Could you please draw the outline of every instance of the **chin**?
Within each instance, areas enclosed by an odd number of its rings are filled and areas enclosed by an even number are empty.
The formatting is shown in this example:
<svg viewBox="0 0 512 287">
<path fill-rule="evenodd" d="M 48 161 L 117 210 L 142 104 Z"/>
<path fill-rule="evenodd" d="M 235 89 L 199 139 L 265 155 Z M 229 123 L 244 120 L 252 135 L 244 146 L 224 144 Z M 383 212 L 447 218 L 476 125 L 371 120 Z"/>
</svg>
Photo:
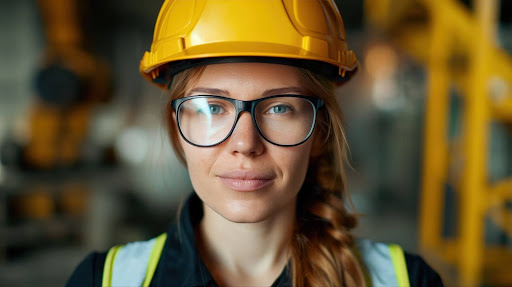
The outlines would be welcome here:
<svg viewBox="0 0 512 287">
<path fill-rule="evenodd" d="M 210 192 L 206 193 L 197 193 L 203 202 L 206 208 L 228 221 L 235 223 L 257 223 L 279 218 L 283 216 L 286 217 L 295 212 L 295 202 L 296 194 L 292 192 L 280 192 L 270 189 L 253 192 L 237 192 L 222 190 L 219 192 L 215 189 L 210 188 Z"/>
<path fill-rule="evenodd" d="M 273 212 L 267 208 L 262 208 L 251 203 L 235 201 L 228 203 L 224 206 L 214 210 L 225 219 L 234 223 L 256 223 L 264 221 L 270 217 L 277 212 Z"/>
</svg>

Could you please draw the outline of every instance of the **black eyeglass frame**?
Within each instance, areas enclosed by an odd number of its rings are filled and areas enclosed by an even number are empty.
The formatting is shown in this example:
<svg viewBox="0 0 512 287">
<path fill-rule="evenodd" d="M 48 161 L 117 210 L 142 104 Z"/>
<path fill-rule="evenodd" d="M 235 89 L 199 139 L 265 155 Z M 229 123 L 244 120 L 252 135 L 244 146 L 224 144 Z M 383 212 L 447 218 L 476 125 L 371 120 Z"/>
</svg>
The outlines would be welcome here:
<svg viewBox="0 0 512 287">
<path fill-rule="evenodd" d="M 314 97 L 292 94 L 285 94 L 283 95 L 275 95 L 249 101 L 238 100 L 226 97 L 213 95 L 197 95 L 171 100 L 171 106 L 176 114 L 176 120 L 179 132 L 182 138 L 188 143 L 197 147 L 212 147 L 221 144 L 231 136 L 234 130 L 242 112 L 246 111 L 250 113 L 255 127 L 261 137 L 265 139 L 268 142 L 277 146 L 286 147 L 290 147 L 297 146 L 307 141 L 312 134 L 316 125 L 317 111 L 320 108 L 324 105 L 324 100 Z M 284 145 L 275 143 L 266 138 L 258 125 L 255 115 L 255 109 L 258 103 L 271 98 L 282 98 L 284 97 L 302 98 L 310 102 L 314 108 L 313 122 L 310 131 L 304 140 L 296 144 L 288 145 Z M 180 107 L 183 102 L 198 98 L 213 98 L 225 100 L 233 104 L 236 110 L 236 116 L 232 128 L 225 138 L 217 143 L 209 145 L 199 145 L 192 142 L 187 139 L 182 132 L 178 112 Z"/>
</svg>

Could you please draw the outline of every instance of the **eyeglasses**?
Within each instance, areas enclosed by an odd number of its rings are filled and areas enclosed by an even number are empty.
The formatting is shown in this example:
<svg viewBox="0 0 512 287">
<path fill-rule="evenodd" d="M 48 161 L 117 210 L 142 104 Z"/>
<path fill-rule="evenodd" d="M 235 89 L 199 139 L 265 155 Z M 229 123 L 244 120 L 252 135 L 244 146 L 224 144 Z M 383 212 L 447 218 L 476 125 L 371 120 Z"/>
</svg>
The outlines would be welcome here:
<svg viewBox="0 0 512 287">
<path fill-rule="evenodd" d="M 171 104 L 176 113 L 176 117 L 180 134 L 190 144 L 200 147 L 209 147 L 217 145 L 226 140 L 232 133 L 242 112 L 246 111 L 251 113 L 253 122 L 260 135 L 266 140 L 274 145 L 287 147 L 299 145 L 306 141 L 311 135 L 314 129 L 317 111 L 324 104 L 321 99 L 297 95 L 277 95 L 249 101 L 237 100 L 220 96 L 206 95 L 198 95 L 172 100 Z"/>
</svg>

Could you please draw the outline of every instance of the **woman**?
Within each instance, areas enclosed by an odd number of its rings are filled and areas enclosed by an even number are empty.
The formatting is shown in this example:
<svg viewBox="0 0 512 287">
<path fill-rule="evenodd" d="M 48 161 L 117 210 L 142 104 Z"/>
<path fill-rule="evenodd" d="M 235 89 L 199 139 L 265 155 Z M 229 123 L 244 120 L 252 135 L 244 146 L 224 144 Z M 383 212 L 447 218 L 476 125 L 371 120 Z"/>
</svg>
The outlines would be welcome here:
<svg viewBox="0 0 512 287">
<path fill-rule="evenodd" d="M 164 3 L 157 21 L 151 52 L 147 52 L 141 62 L 141 71 L 150 81 L 169 91 L 170 99 L 166 115 L 171 142 L 176 153 L 188 169 L 194 190 L 180 212 L 178 224 L 172 225 L 166 233 L 154 239 L 112 248 L 108 253 L 93 253 L 83 261 L 68 282 L 69 286 L 382 286 L 433 286 L 442 285 L 438 275 L 417 256 L 406 254 L 396 245 L 386 245 L 363 240 L 355 242 L 349 232 L 356 224 L 356 218 L 344 208 L 347 199 L 343 164 L 347 147 L 343 131 L 341 111 L 334 96 L 335 84 L 348 80 L 357 67 L 357 61 L 353 52 L 348 50 L 342 20 L 333 1 L 313 0 L 243 0 L 211 0 L 205 1 L 175 0 Z"/>
</svg>

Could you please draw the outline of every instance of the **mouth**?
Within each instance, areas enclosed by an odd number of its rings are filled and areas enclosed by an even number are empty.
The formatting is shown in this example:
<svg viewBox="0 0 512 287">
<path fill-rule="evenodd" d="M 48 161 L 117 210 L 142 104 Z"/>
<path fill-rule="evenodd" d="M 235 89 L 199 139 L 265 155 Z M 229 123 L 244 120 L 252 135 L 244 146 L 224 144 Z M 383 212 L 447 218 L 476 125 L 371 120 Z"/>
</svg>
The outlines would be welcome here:
<svg viewBox="0 0 512 287">
<path fill-rule="evenodd" d="M 223 184 L 232 190 L 244 192 L 255 191 L 261 189 L 265 187 L 273 182 L 275 177 L 272 175 L 268 174 L 249 171 L 244 171 L 238 170 L 225 173 L 218 175 L 218 177 Z"/>
</svg>

